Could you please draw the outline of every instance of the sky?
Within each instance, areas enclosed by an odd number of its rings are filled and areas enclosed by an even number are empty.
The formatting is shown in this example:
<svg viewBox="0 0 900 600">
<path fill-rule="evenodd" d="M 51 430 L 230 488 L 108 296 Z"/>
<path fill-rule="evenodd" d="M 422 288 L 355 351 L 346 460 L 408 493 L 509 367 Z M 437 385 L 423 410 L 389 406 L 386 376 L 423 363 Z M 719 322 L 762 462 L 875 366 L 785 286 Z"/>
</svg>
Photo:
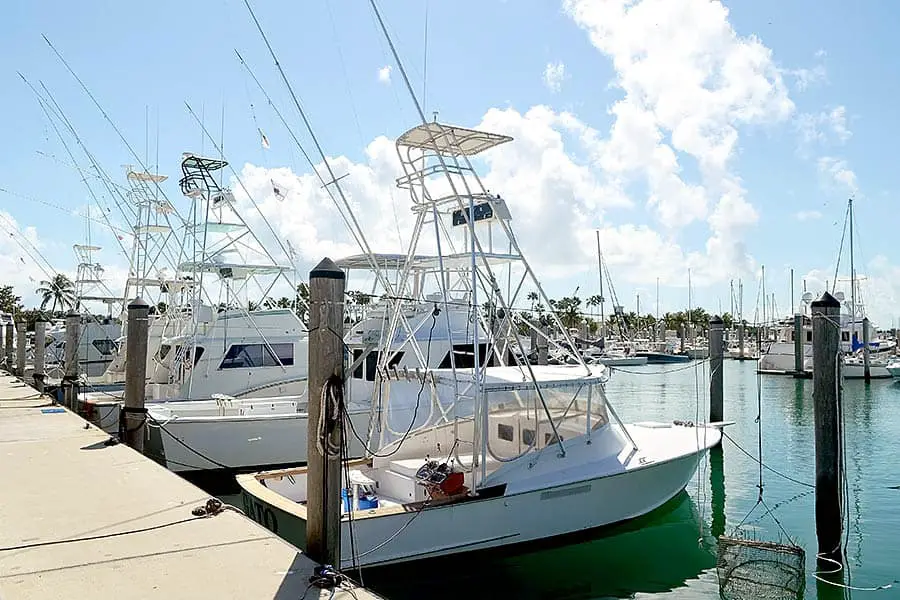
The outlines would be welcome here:
<svg viewBox="0 0 900 600">
<path fill-rule="evenodd" d="M 853 5 L 835 0 L 780 2 L 772 0 L 460 0 L 451 4 L 422 0 L 383 0 L 378 4 L 427 118 L 508 135 L 515 139 L 477 161 L 488 187 L 506 197 L 521 244 L 550 296 L 598 293 L 595 231 L 600 230 L 601 245 L 619 301 L 632 311 L 640 296 L 642 312 L 672 311 L 699 304 L 712 312 L 731 311 L 731 291 L 742 280 L 744 317 L 754 320 L 763 268 L 779 314 L 791 313 L 804 285 L 817 296 L 835 276 L 848 198 L 854 198 L 855 263 L 868 313 L 882 328 L 900 325 L 900 259 L 893 243 L 898 232 L 893 143 L 900 135 L 900 119 L 891 101 L 899 95 L 897 30 L 900 8 L 884 0 Z M 0 132 L 0 270 L 29 306 L 37 302 L 34 290 L 52 269 L 75 275 L 73 244 L 95 243 L 113 289 L 129 270 L 115 233 L 103 223 L 100 206 L 114 203 L 85 152 L 119 185 L 125 185 L 123 164 L 141 164 L 170 177 L 163 189 L 180 211 L 190 205 L 177 188 L 182 151 L 225 156 L 234 169 L 225 173 L 251 223 L 262 228 L 250 196 L 281 239 L 290 241 L 301 277 L 322 258 L 359 252 L 291 136 L 319 161 L 290 96 L 242 0 L 131 5 L 94 0 L 87 2 L 11 2 L 0 25 Z M 400 252 L 412 225 L 409 198 L 392 183 L 400 171 L 393 140 L 420 120 L 369 5 L 362 0 L 258 1 L 251 4 L 330 162 L 339 175 L 373 248 Z M 49 117 L 22 75 L 51 104 Z M 849 275 L 846 240 L 838 274 Z M 53 51 L 54 47 L 85 85 L 87 93 Z M 285 117 L 291 131 L 283 126 L 265 95 Z"/>
</svg>

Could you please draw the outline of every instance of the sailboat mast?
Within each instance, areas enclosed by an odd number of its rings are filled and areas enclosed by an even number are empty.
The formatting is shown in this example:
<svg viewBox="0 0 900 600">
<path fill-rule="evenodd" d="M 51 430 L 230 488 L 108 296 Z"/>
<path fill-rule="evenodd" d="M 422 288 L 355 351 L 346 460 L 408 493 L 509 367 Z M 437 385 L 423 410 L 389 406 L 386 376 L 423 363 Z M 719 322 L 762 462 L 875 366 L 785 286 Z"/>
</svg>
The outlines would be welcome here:
<svg viewBox="0 0 900 600">
<path fill-rule="evenodd" d="M 690 340 L 693 341 L 693 316 L 692 312 L 691 283 L 691 271 L 692 270 L 688 269 L 688 325 L 690 332 Z"/>
<path fill-rule="evenodd" d="M 602 256 L 600 244 L 599 229 L 596 232 L 597 253 L 598 261 L 598 270 L 600 281 L 599 294 L 600 298 L 600 323 L 601 341 L 605 346 L 606 329 L 604 303 L 605 303 L 604 295 L 604 281 Z"/>
<path fill-rule="evenodd" d="M 850 263 L 851 289 L 851 329 L 850 334 L 851 344 L 855 333 L 856 313 L 856 283 L 854 257 L 854 240 L 853 211 L 853 199 L 849 198 L 849 223 Z"/>
</svg>

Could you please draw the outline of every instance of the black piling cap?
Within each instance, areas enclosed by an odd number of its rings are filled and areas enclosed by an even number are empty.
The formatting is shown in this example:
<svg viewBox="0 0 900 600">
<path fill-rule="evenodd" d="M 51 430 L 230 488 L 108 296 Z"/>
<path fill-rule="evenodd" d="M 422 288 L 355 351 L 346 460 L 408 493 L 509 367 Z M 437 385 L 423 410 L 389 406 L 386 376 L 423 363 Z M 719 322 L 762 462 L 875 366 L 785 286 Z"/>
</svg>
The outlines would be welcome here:
<svg viewBox="0 0 900 600">
<path fill-rule="evenodd" d="M 320 278 L 331 279 L 345 279 L 346 275 L 344 271 L 339 268 L 331 259 L 326 257 L 310 271 L 310 279 Z"/>
<path fill-rule="evenodd" d="M 140 297 L 137 297 L 128 304 L 127 308 L 128 310 L 135 309 L 149 309 L 149 304 L 145 300 Z"/>
<path fill-rule="evenodd" d="M 715 315 L 709 320 L 709 324 L 712 325 L 717 324 L 715 325 L 720 325 L 724 324 L 724 323 L 722 319 L 719 315 Z"/>
<path fill-rule="evenodd" d="M 836 308 L 840 307 L 840 302 L 836 299 L 829 293 L 826 290 L 820 298 L 811 303 L 812 308 Z"/>
</svg>

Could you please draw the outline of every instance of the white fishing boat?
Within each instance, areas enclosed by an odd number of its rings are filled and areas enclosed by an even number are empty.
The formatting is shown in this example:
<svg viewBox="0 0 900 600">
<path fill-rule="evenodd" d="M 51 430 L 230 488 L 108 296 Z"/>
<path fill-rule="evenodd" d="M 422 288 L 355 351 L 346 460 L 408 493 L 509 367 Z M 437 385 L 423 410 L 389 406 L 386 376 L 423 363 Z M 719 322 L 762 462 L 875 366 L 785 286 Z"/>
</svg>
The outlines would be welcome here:
<svg viewBox="0 0 900 600">
<path fill-rule="evenodd" d="M 845 379 L 861 379 L 865 378 L 865 366 L 863 356 L 857 353 L 851 356 L 844 357 L 841 371 L 842 375 Z M 894 376 L 889 369 L 893 356 L 880 356 L 870 355 L 869 365 L 870 379 L 889 379 Z"/>
<path fill-rule="evenodd" d="M 888 362 L 885 368 L 890 373 L 892 377 L 896 378 L 900 378 L 900 359 L 895 357 Z"/>
<path fill-rule="evenodd" d="M 383 351 L 375 367 L 373 384 L 381 399 L 365 459 L 345 462 L 341 528 L 341 567 L 388 564 L 534 541 L 608 525 L 643 515 L 665 503 L 685 488 L 708 448 L 720 442 L 721 432 L 713 427 L 659 423 L 622 424 L 605 394 L 606 366 L 586 366 L 568 330 L 552 312 L 548 328 L 509 308 L 530 289 L 548 306 L 549 302 L 516 240 L 505 200 L 485 190 L 470 161 L 475 155 L 512 140 L 505 136 L 432 122 L 412 128 L 397 139 L 397 148 L 405 173 L 397 185 L 410 192 L 417 221 L 408 256 L 414 256 L 422 232 L 435 231 L 436 247 L 461 269 L 452 284 L 441 263 L 436 274 L 440 310 L 462 302 L 476 324 L 473 347 L 479 348 L 483 334 L 487 352 L 472 352 L 472 365 L 418 370 L 401 378 L 389 365 L 394 353 Z M 306 467 L 238 476 L 247 515 L 302 548 L 306 546 L 307 498 Z M 539 335 L 574 364 L 535 366 L 521 346 L 521 335 Z M 393 417 L 395 411 L 408 416 L 411 399 L 430 416 L 424 424 Z M 509 249 L 504 272 L 496 268 L 492 245 Z M 395 303 L 389 340 L 404 309 Z M 413 276 L 408 267 L 397 279 L 402 282 Z M 323 393 L 323 415 L 333 410 Z M 352 440 L 359 432 L 344 426 Z"/>
</svg>

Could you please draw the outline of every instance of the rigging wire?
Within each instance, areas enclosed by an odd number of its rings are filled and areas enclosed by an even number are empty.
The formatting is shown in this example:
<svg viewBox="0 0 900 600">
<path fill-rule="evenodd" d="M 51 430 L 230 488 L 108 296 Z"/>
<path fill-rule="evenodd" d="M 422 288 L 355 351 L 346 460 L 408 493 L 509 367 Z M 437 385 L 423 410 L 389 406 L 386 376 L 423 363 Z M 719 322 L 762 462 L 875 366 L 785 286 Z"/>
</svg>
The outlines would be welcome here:
<svg viewBox="0 0 900 600">
<path fill-rule="evenodd" d="M 146 174 L 150 175 L 151 173 L 147 166 L 110 117 L 96 98 L 83 81 L 72 68 L 62 55 L 49 40 L 46 35 L 41 34 L 44 40 L 67 70 L 79 84 L 82 89 L 101 113 L 104 118 L 111 126 L 131 154 L 137 161 Z M 168 198 L 158 182 L 154 182 L 158 192 L 168 201 Z M 173 212 L 180 217 L 175 206 L 170 202 Z"/>
<path fill-rule="evenodd" d="M 850 205 L 848 204 L 844 221 L 837 259 L 835 267 L 834 277 L 832 281 L 832 288 L 830 292 L 831 294 L 835 293 L 840 266 L 843 253 L 843 249 L 848 228 L 848 224 L 850 211 Z M 852 316 L 855 320 L 855 315 Z"/>
<path fill-rule="evenodd" d="M 330 181 L 324 182 L 305 150 L 298 144 L 311 167 L 334 201 L 334 197 L 330 189 L 333 183 L 348 215 L 344 218 L 346 224 L 348 217 L 354 227 L 348 227 L 356 241 L 370 260 L 370 265 L 380 279 L 387 290 L 391 290 L 390 283 L 381 275 L 380 270 L 372 257 L 373 252 L 342 189 L 327 157 L 314 132 L 310 122 L 273 49 L 249 1 L 244 0 L 245 5 L 261 36 L 275 65 L 312 140 L 330 177 Z M 238 55 L 242 63 L 245 64 L 242 58 Z M 254 75 L 254 80 L 259 84 Z"/>
<path fill-rule="evenodd" d="M 396 443 L 396 447 L 383 455 L 369 449 L 369 442 L 365 440 L 359 435 L 350 419 L 349 411 L 345 413 L 346 418 L 350 426 L 350 430 L 354 436 L 363 446 L 369 452 L 368 456 L 375 458 L 387 458 L 396 454 L 402 447 L 414 428 L 421 402 L 422 395 L 426 386 L 428 371 L 426 370 L 422 375 L 421 384 L 417 394 L 413 412 L 409 425 L 406 431 Z M 432 322 L 429 331 L 426 347 L 426 361 L 430 354 L 432 339 L 437 317 L 440 312 L 436 305 L 432 313 Z M 379 398 L 381 395 L 381 386 L 379 386 Z M 329 329 L 333 334 L 337 335 L 336 333 Z"/>
</svg>

